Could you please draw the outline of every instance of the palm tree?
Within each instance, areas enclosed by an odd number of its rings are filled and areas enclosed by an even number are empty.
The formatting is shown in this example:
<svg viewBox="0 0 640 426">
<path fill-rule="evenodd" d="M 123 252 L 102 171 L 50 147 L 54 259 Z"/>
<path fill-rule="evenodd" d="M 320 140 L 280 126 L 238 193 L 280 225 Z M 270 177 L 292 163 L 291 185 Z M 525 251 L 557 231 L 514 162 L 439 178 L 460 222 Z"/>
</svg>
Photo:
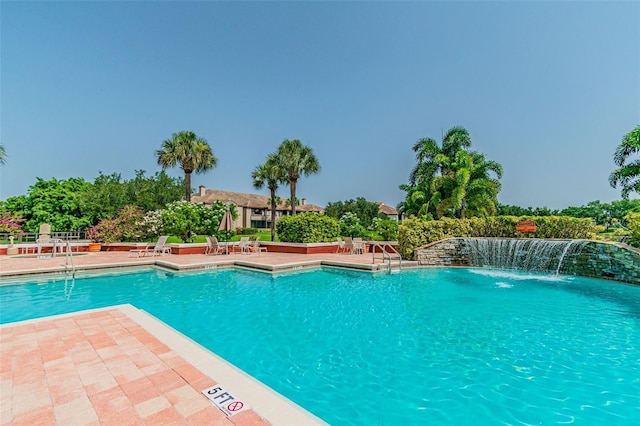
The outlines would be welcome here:
<svg viewBox="0 0 640 426">
<path fill-rule="evenodd" d="M 0 164 L 5 164 L 6 162 L 6 155 L 7 157 L 6 151 L 4 145 L 0 144 Z"/>
<path fill-rule="evenodd" d="M 417 164 L 412 170 L 409 177 L 409 185 L 401 185 L 399 188 L 407 192 L 406 200 L 400 206 L 404 213 L 427 217 L 465 217 L 469 214 L 475 216 L 484 216 L 495 212 L 500 184 L 498 180 L 502 175 L 502 165 L 492 161 L 487 161 L 482 154 L 468 151 L 471 145 L 471 140 L 468 132 L 465 128 L 457 126 L 449 129 L 443 137 L 441 146 L 432 138 L 422 138 L 412 147 L 416 155 Z M 488 172 L 494 172 L 498 178 L 491 178 Z"/>
<path fill-rule="evenodd" d="M 285 173 L 278 163 L 278 159 L 275 154 L 269 154 L 264 164 L 258 165 L 252 173 L 253 183 L 254 188 L 261 189 L 266 184 L 270 192 L 271 216 L 271 241 L 275 241 L 276 207 L 276 192 L 279 186 L 279 183 L 283 183 L 287 182 Z"/>
<path fill-rule="evenodd" d="M 286 179 L 290 186 L 290 192 L 291 196 L 290 200 L 296 200 L 296 188 L 297 182 L 301 175 L 309 176 L 308 175 L 320 172 L 320 165 L 318 160 L 313 153 L 312 149 L 308 146 L 302 144 L 299 139 L 289 140 L 285 139 L 280 145 L 277 150 L 276 156 L 279 164 L 286 174 Z M 295 203 L 291 203 L 291 214 L 295 215 Z"/>
<path fill-rule="evenodd" d="M 216 167 L 217 160 L 211 148 L 205 139 L 198 137 L 193 131 L 182 131 L 173 134 L 171 138 L 163 141 L 160 149 L 155 152 L 158 164 L 164 169 L 175 166 L 179 164 L 185 175 L 185 197 L 186 201 L 190 201 L 191 197 L 191 172 L 201 173 Z"/>
<path fill-rule="evenodd" d="M 640 126 L 636 126 L 636 128 L 624 136 L 622 141 L 616 150 L 614 157 L 614 162 L 619 168 L 610 174 L 609 181 L 614 189 L 619 183 L 622 188 L 622 197 L 627 200 L 630 192 L 634 191 L 640 194 L 640 159 L 631 160 L 631 156 L 635 154 L 640 154 Z"/>
</svg>

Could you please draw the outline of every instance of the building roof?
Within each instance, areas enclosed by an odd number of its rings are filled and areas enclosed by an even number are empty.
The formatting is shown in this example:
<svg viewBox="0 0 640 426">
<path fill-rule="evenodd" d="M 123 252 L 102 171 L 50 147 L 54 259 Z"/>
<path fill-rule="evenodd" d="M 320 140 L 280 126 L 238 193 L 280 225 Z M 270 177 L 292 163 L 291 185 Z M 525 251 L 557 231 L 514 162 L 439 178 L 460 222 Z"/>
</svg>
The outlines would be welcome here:
<svg viewBox="0 0 640 426">
<path fill-rule="evenodd" d="M 390 206 L 386 205 L 382 202 L 378 202 L 375 204 L 378 204 L 379 208 L 379 212 L 380 212 L 387 215 L 398 215 L 398 210 Z"/>
<path fill-rule="evenodd" d="M 226 203 L 230 202 L 239 207 L 245 207 L 259 209 L 270 209 L 270 196 L 255 194 L 251 194 L 236 192 L 213 189 L 206 189 L 203 196 L 198 193 L 191 195 L 191 201 L 195 203 L 200 203 L 211 204 L 218 200 Z M 296 211 L 301 212 L 316 212 L 323 213 L 325 208 L 312 204 L 307 204 L 296 205 Z M 284 202 L 276 206 L 276 210 L 291 210 Z"/>
</svg>

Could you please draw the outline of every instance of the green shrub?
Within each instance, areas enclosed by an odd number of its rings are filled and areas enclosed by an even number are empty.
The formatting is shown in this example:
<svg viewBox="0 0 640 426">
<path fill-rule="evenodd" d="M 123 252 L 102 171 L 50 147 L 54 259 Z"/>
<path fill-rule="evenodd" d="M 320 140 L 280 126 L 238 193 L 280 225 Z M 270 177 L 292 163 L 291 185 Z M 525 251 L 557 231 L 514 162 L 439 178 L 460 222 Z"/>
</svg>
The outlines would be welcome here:
<svg viewBox="0 0 640 426">
<path fill-rule="evenodd" d="M 624 218 L 626 222 L 626 225 L 629 230 L 631 234 L 631 238 L 629 244 L 635 247 L 640 247 L 640 213 L 636 212 L 628 213 Z"/>
<path fill-rule="evenodd" d="M 277 231 L 280 241 L 288 242 L 307 243 L 328 242 L 335 241 L 340 234 L 341 229 L 338 220 L 321 214 L 311 213 L 304 213 L 295 215 L 282 217 L 276 224 Z"/>
<path fill-rule="evenodd" d="M 259 232 L 259 229 L 257 228 L 237 228 L 236 230 L 236 234 L 239 235 L 253 235 Z"/>
<path fill-rule="evenodd" d="M 398 233 L 399 223 L 395 220 L 378 218 L 374 218 L 372 224 L 372 229 L 378 233 L 381 237 L 383 241 L 396 241 L 398 237 Z"/>
<path fill-rule="evenodd" d="M 340 217 L 339 221 L 341 228 L 341 235 L 351 237 L 364 237 L 366 230 L 360 223 L 358 216 L 354 213 L 350 212 L 346 212 Z"/>
<path fill-rule="evenodd" d="M 527 216 L 523 217 L 511 216 L 498 216 L 483 218 L 460 219 L 444 218 L 437 220 L 428 220 L 417 218 L 412 216 L 401 223 L 398 233 L 399 251 L 404 258 L 412 258 L 414 249 L 429 243 L 451 237 L 493 237 L 510 238 L 523 237 L 573 239 L 596 239 L 598 229 L 589 218 L 575 218 L 563 216 L 549 216 L 539 217 Z M 537 223 L 537 231 L 533 234 L 523 235 L 515 230 L 516 224 L 523 220 L 531 220 Z"/>
</svg>

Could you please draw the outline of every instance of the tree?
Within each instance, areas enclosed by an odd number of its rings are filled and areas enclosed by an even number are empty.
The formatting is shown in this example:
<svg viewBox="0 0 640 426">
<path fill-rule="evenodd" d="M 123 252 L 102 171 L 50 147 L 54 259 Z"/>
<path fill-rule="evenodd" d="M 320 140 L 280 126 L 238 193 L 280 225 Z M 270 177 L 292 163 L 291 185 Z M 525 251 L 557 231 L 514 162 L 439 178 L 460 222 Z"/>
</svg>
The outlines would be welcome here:
<svg viewBox="0 0 640 426">
<path fill-rule="evenodd" d="M 0 164 L 5 164 L 6 162 L 6 156 L 7 156 L 5 147 L 3 146 L 5 145 L 0 144 Z"/>
<path fill-rule="evenodd" d="M 453 127 L 446 132 L 440 147 L 433 138 L 421 138 L 413 147 L 417 163 L 410 173 L 409 183 L 399 187 L 407 193 L 406 199 L 399 205 L 399 210 L 406 215 L 416 215 L 429 218 L 434 217 L 439 218 L 445 216 L 453 217 L 484 216 L 495 214 L 497 207 L 497 195 L 500 189 L 499 180 L 502 176 L 502 167 L 499 163 L 487 160 L 483 154 L 467 150 L 471 147 L 471 140 L 468 131 L 462 127 Z"/>
<path fill-rule="evenodd" d="M 254 188 L 261 189 L 265 184 L 270 191 L 271 223 L 271 241 L 275 241 L 276 227 L 276 206 L 277 200 L 276 192 L 280 183 L 287 183 L 285 171 L 280 166 L 277 158 L 275 154 L 269 154 L 264 164 L 258 165 L 252 173 L 253 183 Z"/>
<path fill-rule="evenodd" d="M 347 212 L 354 213 L 358 218 L 360 223 L 363 227 L 368 228 L 373 224 L 373 218 L 385 217 L 379 213 L 379 205 L 373 202 L 367 201 L 364 197 L 359 197 L 355 200 L 351 199 L 345 201 L 331 202 L 328 203 L 325 209 L 325 215 L 339 219 Z"/>
<path fill-rule="evenodd" d="M 290 200 L 296 200 L 296 188 L 297 182 L 301 175 L 309 176 L 308 175 L 320 172 L 320 165 L 318 160 L 310 147 L 302 144 L 299 139 L 289 140 L 285 139 L 278 148 L 276 155 L 279 166 L 283 169 L 290 186 Z M 291 204 L 291 215 L 295 215 L 295 203 Z"/>
<path fill-rule="evenodd" d="M 160 149 L 155 152 L 158 164 L 164 169 L 178 165 L 185 172 L 185 197 L 186 201 L 190 201 L 191 197 L 191 172 L 201 173 L 216 167 L 217 160 L 211 148 L 205 139 L 198 137 L 193 131 L 182 131 L 173 134 L 171 138 L 163 141 Z"/>
<path fill-rule="evenodd" d="M 38 232 L 40 224 L 50 223 L 52 231 L 70 231 L 84 228 L 92 224 L 90 218 L 84 215 L 82 211 L 80 199 L 81 194 L 92 185 L 81 178 L 71 178 L 59 181 L 55 178 L 46 181 L 38 177 L 36 183 L 28 188 L 28 197 L 7 201 L 7 204 L 15 204 L 19 211 L 14 211 L 26 219 L 24 229 L 29 232 Z"/>
<path fill-rule="evenodd" d="M 119 172 L 106 175 L 101 172 L 91 185 L 80 196 L 82 210 L 83 214 L 91 219 L 91 223 L 96 223 L 100 220 L 115 216 L 119 210 L 128 205 L 135 205 L 146 211 L 160 210 L 170 203 L 181 199 L 184 189 L 184 184 L 182 178 L 172 178 L 164 171 L 158 172 L 153 176 L 146 176 L 144 170 L 136 170 L 135 178 L 123 181 Z"/>
<path fill-rule="evenodd" d="M 632 159 L 633 154 L 640 154 L 640 126 L 636 126 L 636 128 L 624 136 L 623 140 L 617 148 L 614 157 L 614 162 L 619 168 L 610 174 L 609 180 L 610 184 L 614 189 L 619 184 L 622 188 L 622 196 L 625 200 L 629 198 L 629 193 L 633 191 L 640 194 L 640 158 Z"/>
</svg>

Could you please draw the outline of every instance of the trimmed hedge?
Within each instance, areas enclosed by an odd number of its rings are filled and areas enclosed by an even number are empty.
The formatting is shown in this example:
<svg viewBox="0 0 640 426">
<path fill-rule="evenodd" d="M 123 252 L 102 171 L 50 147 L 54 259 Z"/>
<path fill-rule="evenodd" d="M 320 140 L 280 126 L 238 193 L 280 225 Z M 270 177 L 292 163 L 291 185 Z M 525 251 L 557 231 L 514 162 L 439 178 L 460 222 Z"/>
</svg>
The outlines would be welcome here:
<svg viewBox="0 0 640 426">
<path fill-rule="evenodd" d="M 308 212 L 291 216 L 284 216 L 277 222 L 276 227 L 280 241 L 286 242 L 305 243 L 334 242 L 340 234 L 341 228 L 340 223 L 334 218 L 325 215 Z"/>
<path fill-rule="evenodd" d="M 452 237 L 490 237 L 513 238 L 524 237 L 570 239 L 597 239 L 596 233 L 602 228 L 594 224 L 590 218 L 576 218 L 564 216 L 525 216 L 521 217 L 513 216 L 493 216 L 495 217 L 462 219 L 443 218 L 439 220 L 426 220 L 413 217 L 404 220 L 400 226 L 398 235 L 399 251 L 403 258 L 411 259 L 415 249 L 429 243 Z M 537 231 L 533 234 L 523 235 L 515 230 L 516 224 L 522 220 L 533 221 L 537 224 Z"/>
</svg>

